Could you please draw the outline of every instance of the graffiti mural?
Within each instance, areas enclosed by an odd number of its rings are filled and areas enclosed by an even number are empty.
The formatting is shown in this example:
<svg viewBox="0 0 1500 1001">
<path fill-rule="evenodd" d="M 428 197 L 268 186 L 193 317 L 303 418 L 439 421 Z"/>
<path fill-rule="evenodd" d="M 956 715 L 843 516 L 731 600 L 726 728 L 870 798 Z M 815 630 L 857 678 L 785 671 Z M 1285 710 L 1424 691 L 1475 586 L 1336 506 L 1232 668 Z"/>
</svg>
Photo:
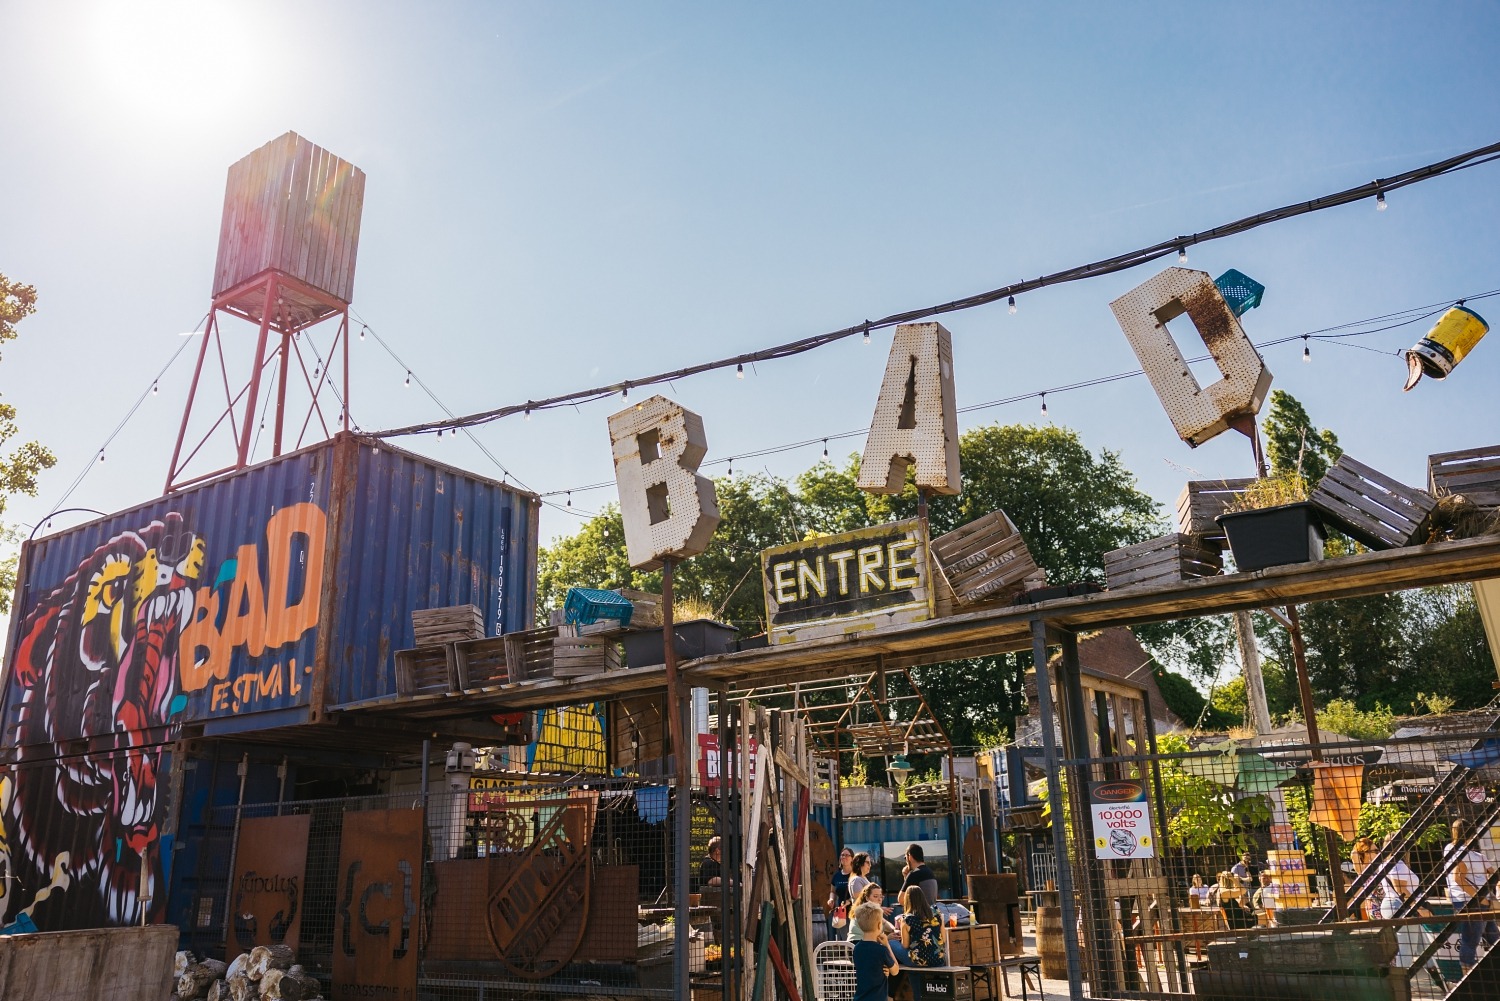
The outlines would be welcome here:
<svg viewBox="0 0 1500 1001">
<path fill-rule="evenodd" d="M 63 579 L 54 586 L 36 587 L 17 606 L 22 617 L 5 692 L 5 744 L 15 749 L 13 764 L 0 778 L 0 860 L 6 868 L 0 912 L 8 923 L 24 913 L 44 930 L 161 921 L 166 907 L 161 831 L 167 748 L 185 722 L 304 703 L 319 605 L 325 518 L 317 504 L 299 502 L 272 512 L 257 540 L 232 548 L 215 565 L 209 558 L 213 542 L 197 532 L 186 514 L 170 509 L 143 526 L 114 533 L 71 567 L 29 568 L 28 582 Z"/>
</svg>

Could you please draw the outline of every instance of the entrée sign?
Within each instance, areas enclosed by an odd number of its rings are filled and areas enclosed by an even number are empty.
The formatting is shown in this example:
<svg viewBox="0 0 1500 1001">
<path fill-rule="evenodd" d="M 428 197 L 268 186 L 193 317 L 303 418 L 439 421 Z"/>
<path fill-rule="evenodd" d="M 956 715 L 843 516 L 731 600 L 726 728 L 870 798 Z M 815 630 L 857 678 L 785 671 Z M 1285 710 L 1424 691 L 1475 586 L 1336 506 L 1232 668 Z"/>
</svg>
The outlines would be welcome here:
<svg viewBox="0 0 1500 1001">
<path fill-rule="evenodd" d="M 912 519 L 768 549 L 762 553 L 763 581 L 770 624 L 770 643 L 777 644 L 827 635 L 840 635 L 898 623 L 922 621 L 932 616 L 927 528 L 920 519 Z"/>
</svg>

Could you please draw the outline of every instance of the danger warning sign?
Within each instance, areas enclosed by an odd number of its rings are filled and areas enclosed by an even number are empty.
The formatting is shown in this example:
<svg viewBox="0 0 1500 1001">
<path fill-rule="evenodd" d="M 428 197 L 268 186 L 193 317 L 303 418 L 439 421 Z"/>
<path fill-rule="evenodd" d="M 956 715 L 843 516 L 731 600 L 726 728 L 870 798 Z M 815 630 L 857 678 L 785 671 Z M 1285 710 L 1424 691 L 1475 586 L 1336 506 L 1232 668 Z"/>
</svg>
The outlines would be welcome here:
<svg viewBox="0 0 1500 1001">
<path fill-rule="evenodd" d="M 1096 857 L 1102 859 L 1150 858 L 1155 856 L 1154 838 L 1144 782 L 1132 780 L 1090 782 L 1089 792 Z"/>
</svg>

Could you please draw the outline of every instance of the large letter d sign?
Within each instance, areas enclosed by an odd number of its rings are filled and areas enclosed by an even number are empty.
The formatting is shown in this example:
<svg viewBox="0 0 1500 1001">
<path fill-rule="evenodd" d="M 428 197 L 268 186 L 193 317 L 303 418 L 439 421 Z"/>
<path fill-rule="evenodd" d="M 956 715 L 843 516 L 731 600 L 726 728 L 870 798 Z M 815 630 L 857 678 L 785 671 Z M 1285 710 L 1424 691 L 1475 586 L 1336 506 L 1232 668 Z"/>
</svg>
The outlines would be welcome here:
<svg viewBox="0 0 1500 1001">
<path fill-rule="evenodd" d="M 696 472 L 707 450 L 702 418 L 659 394 L 608 418 L 628 556 L 632 567 L 645 570 L 658 568 L 664 558 L 681 559 L 697 555 L 705 549 L 720 520 L 714 484 Z"/>
</svg>

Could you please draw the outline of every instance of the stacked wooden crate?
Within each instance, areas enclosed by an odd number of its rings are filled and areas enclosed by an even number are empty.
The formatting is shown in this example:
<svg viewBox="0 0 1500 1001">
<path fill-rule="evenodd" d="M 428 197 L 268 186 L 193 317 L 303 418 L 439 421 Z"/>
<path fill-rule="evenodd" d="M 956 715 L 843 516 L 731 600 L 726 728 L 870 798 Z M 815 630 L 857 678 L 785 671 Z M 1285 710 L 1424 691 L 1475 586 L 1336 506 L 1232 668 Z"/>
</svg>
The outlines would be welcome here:
<svg viewBox="0 0 1500 1001">
<path fill-rule="evenodd" d="M 411 615 L 415 647 L 419 648 L 482 638 L 485 634 L 482 612 L 472 604 L 441 608 L 414 610 Z"/>
<path fill-rule="evenodd" d="M 565 626 L 550 626 L 504 634 L 503 640 L 509 680 L 513 682 L 552 677 L 553 642 L 561 629 L 570 629 Z"/>
<path fill-rule="evenodd" d="M 1178 532 L 1182 535 L 1209 538 L 1223 538 L 1223 532 L 1215 519 L 1226 512 L 1236 496 L 1256 481 L 1251 477 L 1202 481 L 1189 481 L 1177 499 L 1176 512 Z"/>
<path fill-rule="evenodd" d="M 490 637 L 453 643 L 458 688 L 463 689 L 479 688 L 505 683 L 510 680 L 506 657 L 504 637 Z"/>
<path fill-rule="evenodd" d="M 619 630 L 595 630 L 591 632 L 587 628 L 570 630 L 562 626 L 552 645 L 552 675 L 557 678 L 579 678 L 621 669 L 623 665 L 617 640 Z"/>
<path fill-rule="evenodd" d="M 1486 447 L 1429 455 L 1429 493 L 1439 497 L 1463 495 L 1479 508 L 1500 508 L 1500 444 Z"/>
<path fill-rule="evenodd" d="M 1312 505 L 1349 535 L 1373 549 L 1399 548 L 1426 541 L 1436 500 L 1430 493 L 1401 483 L 1345 454 L 1328 470 L 1310 497 Z"/>
<path fill-rule="evenodd" d="M 1104 560 L 1108 585 L 1111 590 L 1160 584 L 1176 584 L 1185 580 L 1217 575 L 1222 572 L 1222 555 L 1220 547 L 1200 536 L 1174 533 L 1105 553 Z"/>
<path fill-rule="evenodd" d="M 931 551 L 945 588 L 938 588 L 939 597 L 945 599 L 951 592 L 951 601 L 962 611 L 1009 599 L 1030 579 L 1040 572 L 1016 526 L 1002 510 L 996 510 L 932 540 Z"/>
</svg>

